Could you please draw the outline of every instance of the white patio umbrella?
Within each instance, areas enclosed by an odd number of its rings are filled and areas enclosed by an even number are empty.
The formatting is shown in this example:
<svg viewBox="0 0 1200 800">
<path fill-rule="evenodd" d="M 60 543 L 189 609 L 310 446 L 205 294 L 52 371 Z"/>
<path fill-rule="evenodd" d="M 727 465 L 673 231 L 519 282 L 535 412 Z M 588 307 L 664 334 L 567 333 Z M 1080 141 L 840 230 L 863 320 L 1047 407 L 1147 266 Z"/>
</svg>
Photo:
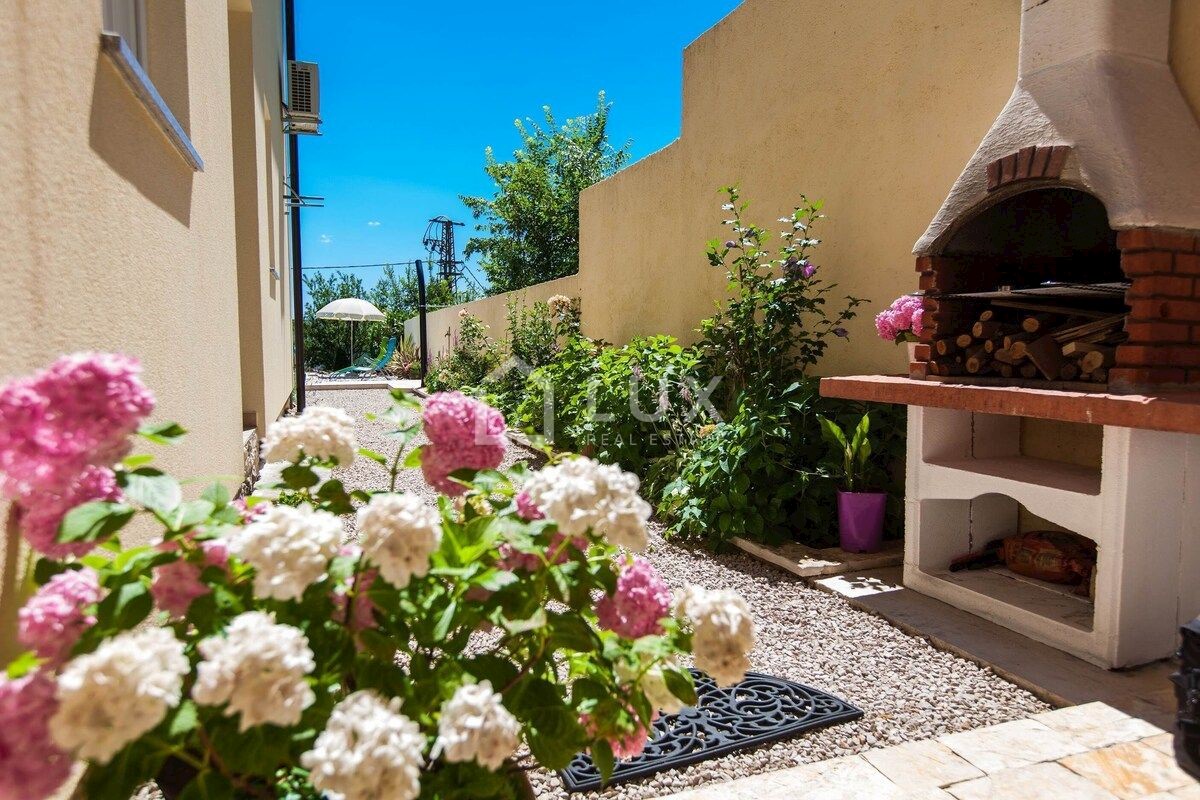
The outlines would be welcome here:
<svg viewBox="0 0 1200 800">
<path fill-rule="evenodd" d="M 386 315 L 371 303 L 360 298 L 350 297 L 333 301 L 317 311 L 315 316 L 319 319 L 329 319 L 349 321 L 351 325 L 350 360 L 354 363 L 353 348 L 354 323 L 362 321 L 382 321 L 386 319 Z"/>
</svg>

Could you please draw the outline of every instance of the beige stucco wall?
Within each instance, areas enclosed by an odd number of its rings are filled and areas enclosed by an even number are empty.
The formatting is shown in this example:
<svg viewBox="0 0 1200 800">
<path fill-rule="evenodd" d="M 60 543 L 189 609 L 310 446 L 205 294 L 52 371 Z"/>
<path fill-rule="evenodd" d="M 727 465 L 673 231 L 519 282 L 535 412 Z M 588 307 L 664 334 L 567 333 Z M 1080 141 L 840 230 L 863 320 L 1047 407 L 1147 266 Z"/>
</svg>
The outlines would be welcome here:
<svg viewBox="0 0 1200 800">
<path fill-rule="evenodd" d="M 177 475 L 242 475 L 242 405 L 238 291 L 239 279 L 235 221 L 228 12 L 225 2 L 149 3 L 151 41 L 148 73 L 204 160 L 204 171 L 195 173 L 156 127 L 139 100 L 100 49 L 101 7 L 99 0 L 7 0 L 0 7 L 0 187 L 0 239 L 5 245 L 0 267 L 0 379 L 34 370 L 62 353 L 83 350 L 123 351 L 139 357 L 159 402 L 155 417 L 176 420 L 190 430 L 179 448 L 155 448 L 162 466 Z M 277 259 L 278 212 L 266 203 L 262 251 Z M 281 347 L 275 320 L 262 348 L 275 347 L 272 363 L 287 363 L 291 346 Z M 277 409 L 282 406 L 280 377 L 269 374 L 261 394 Z M 0 614 L 11 624 L 13 594 L 0 588 Z M 256 178 L 259 195 L 272 197 L 278 176 Z M 11 633 L 0 623 L 0 660 L 11 651 Z M 254 3 L 264 16 L 280 14 L 278 2 Z M 262 308 L 276 315 L 275 300 L 264 294 Z M 277 102 L 260 88 L 256 102 Z M 279 124 L 263 121 L 258 137 Z"/>
<path fill-rule="evenodd" d="M 1016 73 L 1020 11 L 1019 0 L 899 0 L 887 3 L 833 0 L 814 13 L 788 0 L 748 0 L 685 50 L 682 136 L 672 145 L 584 192 L 581 205 L 581 288 L 585 302 L 584 331 L 620 342 L 638 334 L 668 332 L 688 341 L 725 291 L 723 275 L 706 264 L 705 241 L 725 237 L 718 188 L 736 182 L 751 205 L 750 218 L 772 230 L 803 193 L 826 202 L 814 262 L 847 293 L 871 299 L 871 308 L 852 323 L 850 343 L 831 347 L 823 372 L 900 371 L 904 359 L 894 346 L 876 340 L 870 319 L 875 309 L 915 286 L 911 248 L 1011 92 Z"/>
<path fill-rule="evenodd" d="M 233 117 L 234 174 L 242 376 L 242 399 L 247 425 L 254 424 L 261 432 L 289 403 L 293 388 L 292 348 L 292 302 L 288 266 L 290 262 L 289 222 L 281 191 L 287 164 L 286 142 L 281 133 L 280 66 L 283 56 L 283 29 L 277 1 L 260 0 L 242 10 L 231 7 L 229 15 L 231 109 Z"/>
<path fill-rule="evenodd" d="M 585 302 L 584 329 L 587 334 L 621 342 L 634 335 L 667 332 L 687 341 L 726 291 L 721 273 L 706 265 L 705 241 L 725 237 L 717 189 L 738 182 L 751 206 L 751 219 L 772 229 L 772 221 L 790 211 L 801 192 L 826 202 L 815 263 L 846 292 L 872 301 L 852 326 L 850 343 L 832 346 L 821 373 L 899 372 L 905 359 L 894 347 L 875 338 L 871 319 L 876 310 L 916 285 L 911 250 L 1009 96 L 1016 78 L 1020 0 L 899 0 L 887 3 L 833 0 L 813 14 L 789 0 L 748 0 L 685 50 L 682 134 L 678 141 L 584 192 L 582 197 L 580 289 Z M 1195 110 L 1200 94 L 1200 0 L 1175 0 L 1171 64 Z"/>
<path fill-rule="evenodd" d="M 430 311 L 427 316 L 427 330 L 430 344 L 429 351 L 430 363 L 448 352 L 450 343 L 458 329 L 459 312 L 464 309 L 481 320 L 487 327 L 489 336 L 499 342 L 507 337 L 507 306 L 514 298 L 522 305 L 530 305 L 538 301 L 545 301 L 554 295 L 579 296 L 579 275 L 573 275 L 512 292 L 492 296 L 456 306 Z M 420 342 L 418 317 L 405 321 L 405 335 L 414 342 Z"/>
</svg>

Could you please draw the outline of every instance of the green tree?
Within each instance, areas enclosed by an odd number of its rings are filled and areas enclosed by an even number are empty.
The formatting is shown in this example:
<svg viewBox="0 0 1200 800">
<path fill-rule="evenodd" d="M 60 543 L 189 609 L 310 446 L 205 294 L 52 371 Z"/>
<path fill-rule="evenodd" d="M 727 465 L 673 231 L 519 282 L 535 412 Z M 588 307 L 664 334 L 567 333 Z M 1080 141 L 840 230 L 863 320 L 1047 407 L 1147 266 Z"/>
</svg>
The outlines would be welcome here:
<svg viewBox="0 0 1200 800">
<path fill-rule="evenodd" d="M 412 267 L 400 272 L 388 264 L 375 284 L 369 290 L 361 278 L 340 270 L 327 275 L 321 271 L 305 277 L 304 330 L 306 368 L 331 370 L 348 365 L 361 354 L 377 354 L 390 336 L 403 336 L 404 321 L 416 315 L 419 307 L 417 281 Z M 354 340 L 354 354 L 350 352 L 350 324 L 342 321 L 316 319 L 316 312 L 331 301 L 347 297 L 367 299 L 388 317 L 382 322 L 355 323 Z M 469 290 L 456 292 L 445 280 L 434 280 L 427 285 L 427 303 L 432 309 L 476 299 L 476 293 Z"/>
<path fill-rule="evenodd" d="M 572 274 L 578 270 L 579 196 L 584 189 L 618 171 L 628 159 L 630 142 L 616 148 L 609 144 L 607 126 L 610 105 L 600 91 L 594 113 L 571 119 L 559 126 L 548 106 L 544 107 L 544 127 L 530 120 L 514 122 L 522 143 L 509 162 L 497 162 L 491 147 L 487 148 L 485 170 L 498 189 L 492 198 L 465 196 L 461 198 L 476 219 L 478 236 L 469 239 L 465 251 L 467 257 L 478 253 L 492 293 L 506 292 Z"/>
</svg>

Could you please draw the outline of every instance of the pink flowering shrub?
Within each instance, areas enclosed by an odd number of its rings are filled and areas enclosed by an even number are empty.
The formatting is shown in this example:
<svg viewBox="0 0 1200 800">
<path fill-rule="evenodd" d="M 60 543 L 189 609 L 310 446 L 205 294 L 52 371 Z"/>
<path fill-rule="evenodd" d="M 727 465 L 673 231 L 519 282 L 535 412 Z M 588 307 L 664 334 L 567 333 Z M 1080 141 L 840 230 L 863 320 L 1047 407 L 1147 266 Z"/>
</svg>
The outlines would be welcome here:
<svg viewBox="0 0 1200 800">
<path fill-rule="evenodd" d="M 923 331 L 923 301 L 921 297 L 913 295 L 903 295 L 892 302 L 890 307 L 875 316 L 875 325 L 878 334 L 883 340 L 897 342 L 916 341 Z"/>
<path fill-rule="evenodd" d="M 53 794 L 68 778 L 73 762 L 72 756 L 54 745 L 48 731 L 48 725 L 56 710 L 55 682 L 38 671 L 16 679 L 0 679 L 0 798 L 7 800 L 39 800 Z"/>
<path fill-rule="evenodd" d="M 79 570 L 68 570 L 51 577 L 18 612 L 18 641 L 51 664 L 62 663 L 84 630 L 96 623 L 96 618 L 88 611 L 88 607 L 98 602 L 102 593 L 95 570 L 84 568 Z"/>
<path fill-rule="evenodd" d="M 83 353 L 61 357 L 43 372 L 10 382 L 0 390 L 0 492 L 16 500 L 42 490 L 62 495 L 87 464 L 109 466 L 128 453 L 128 438 L 154 407 L 154 395 L 139 381 L 140 365 L 136 360 L 119 354 Z"/>
<path fill-rule="evenodd" d="M 656 569 L 645 559 L 634 557 L 622 568 L 618 578 L 615 592 L 602 598 L 597 607 L 597 616 L 601 626 L 628 638 L 634 639 L 663 632 L 660 620 L 670 615 L 672 596 L 670 590 Z"/>
<path fill-rule="evenodd" d="M 121 799 L 158 776 L 168 753 L 179 764 L 185 796 L 395 798 L 448 797 L 475 800 L 514 797 L 521 748 L 557 770 L 590 748 L 603 775 L 642 750 L 658 711 L 697 702 L 692 677 L 681 665 L 698 646 L 743 659 L 750 644 L 713 628 L 712 620 L 670 607 L 671 591 L 650 564 L 625 552 L 645 547 L 650 507 L 639 496 L 636 476 L 580 457 L 532 473 L 522 464 L 504 470 L 505 420 L 493 407 L 456 393 L 433 395 L 417 420 L 412 400 L 394 391 L 390 456 L 356 447 L 352 418 L 313 408 L 270 427 L 267 438 L 321 443 L 288 448 L 268 482 L 274 503 L 254 495 L 239 503 L 220 482 L 193 493 L 156 467 L 150 454 L 129 455 L 133 433 L 162 446 L 182 433 L 177 425 L 144 426 L 153 398 L 138 380 L 136 362 L 119 356 L 87 355 L 62 358 L 46 371 L 0 388 L 0 486 L 11 500 L 5 529 L 11 543 L 22 534 L 41 555 L 29 572 L 40 585 L 17 614 L 22 652 L 0 674 L 0 799 L 37 800 L 58 791 L 76 760 L 87 762 L 83 796 Z M 362 455 L 387 468 L 391 490 L 349 489 L 329 472 Z M 402 470 L 419 467 L 443 496 L 433 505 L 418 494 L 394 490 Z M 161 532 L 150 546 L 123 547 L 122 530 L 133 521 Z M 353 514 L 356 544 L 346 544 L 344 518 Z M 429 442 L 411 448 L 423 425 Z M 503 632 L 480 643 L 479 631 Z"/>
<path fill-rule="evenodd" d="M 459 469 L 495 469 L 502 462 L 506 446 L 504 417 L 499 411 L 480 401 L 457 392 L 440 392 L 430 396 L 425 404 L 422 416 L 425 435 L 431 442 L 422 449 L 422 469 L 426 480 L 440 492 L 456 497 L 466 492 L 466 487 L 450 479 L 450 474 Z"/>
</svg>

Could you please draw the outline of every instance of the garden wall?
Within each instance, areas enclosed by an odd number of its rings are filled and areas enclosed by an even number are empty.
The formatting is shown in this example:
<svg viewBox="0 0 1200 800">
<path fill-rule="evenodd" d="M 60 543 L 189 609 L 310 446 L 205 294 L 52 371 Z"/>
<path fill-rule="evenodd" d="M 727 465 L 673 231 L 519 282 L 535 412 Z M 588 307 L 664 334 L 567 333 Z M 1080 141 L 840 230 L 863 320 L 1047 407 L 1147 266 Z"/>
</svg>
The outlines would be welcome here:
<svg viewBox="0 0 1200 800">
<path fill-rule="evenodd" d="M 515 297 L 524 305 L 547 300 L 554 295 L 577 296 L 579 292 L 579 275 L 572 275 L 519 290 L 488 297 L 468 303 L 430 311 L 427 316 L 427 330 L 429 338 L 429 356 L 431 363 L 447 352 L 458 327 L 459 311 L 465 310 L 481 319 L 488 328 L 488 335 L 495 340 L 504 339 L 507 331 L 506 305 Z M 405 322 L 405 335 L 415 342 L 419 341 L 419 319 L 414 317 Z"/>
<path fill-rule="evenodd" d="M 638 334 L 669 333 L 687 341 L 726 290 L 720 273 L 709 267 L 703 253 L 706 240 L 726 237 L 717 189 L 736 181 L 751 204 L 750 219 L 772 230 L 802 192 L 826 202 L 815 262 L 847 292 L 872 301 L 851 329 L 851 346 L 831 346 L 822 373 L 901 372 L 907 360 L 892 346 L 874 337 L 872 313 L 916 285 L 910 251 L 1009 96 L 1015 81 L 1021 7 L 1017 0 L 905 0 L 884 3 L 832 0 L 815 12 L 790 0 L 748 0 L 684 50 L 683 119 L 679 140 L 582 193 L 580 286 L 584 333 L 621 343 Z M 1175 0 L 1171 62 L 1194 109 L 1200 109 L 1200 0 Z"/>
</svg>

